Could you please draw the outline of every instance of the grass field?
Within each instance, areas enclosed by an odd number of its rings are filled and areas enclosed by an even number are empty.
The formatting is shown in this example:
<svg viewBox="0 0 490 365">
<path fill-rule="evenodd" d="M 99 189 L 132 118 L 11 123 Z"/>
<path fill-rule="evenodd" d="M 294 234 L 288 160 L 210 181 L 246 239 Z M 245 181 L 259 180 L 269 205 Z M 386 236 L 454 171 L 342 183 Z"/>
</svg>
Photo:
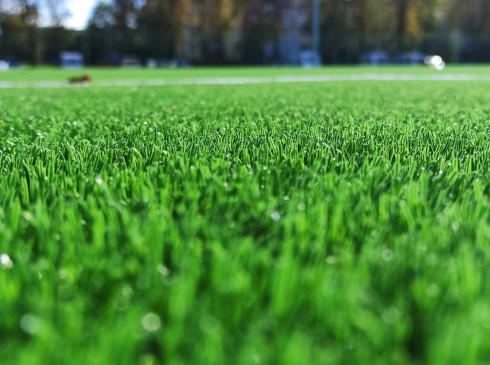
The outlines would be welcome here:
<svg viewBox="0 0 490 365">
<path fill-rule="evenodd" d="M 490 358 L 490 83 L 475 81 L 362 81 L 249 85 L 215 85 L 0 89 L 0 364 L 486 364 Z M 152 77 L 204 77 L 346 73 L 350 68 L 307 70 L 290 69 L 170 70 Z M 0 81 L 65 80 L 69 73 L 52 70 L 27 70 L 0 74 Z M 145 71 L 90 70 L 99 79 L 149 78 Z M 434 73 L 426 68 L 368 69 L 373 72 Z M 447 72 L 490 75 L 490 68 L 448 68 Z"/>
<path fill-rule="evenodd" d="M 88 68 L 81 70 L 63 70 L 56 68 L 35 68 L 27 67 L 23 69 L 0 73 L 0 81 L 20 81 L 24 82 L 47 81 L 65 81 L 70 77 L 77 76 L 87 73 L 93 77 L 95 84 L 100 81 L 119 80 L 129 80 L 136 79 L 147 80 L 164 78 L 169 80 L 187 78 L 218 77 L 262 77 L 292 75 L 352 75 L 369 73 L 382 74 L 410 74 L 421 75 L 468 74 L 486 76 L 490 76 L 490 66 L 472 66 L 450 65 L 442 72 L 437 72 L 425 66 L 413 66 L 409 67 L 391 66 L 380 67 L 364 66 L 342 66 L 321 68 L 305 69 L 290 67 L 260 68 L 242 67 L 230 67 L 226 68 L 218 67 L 196 68 L 158 69 L 146 69 Z"/>
</svg>

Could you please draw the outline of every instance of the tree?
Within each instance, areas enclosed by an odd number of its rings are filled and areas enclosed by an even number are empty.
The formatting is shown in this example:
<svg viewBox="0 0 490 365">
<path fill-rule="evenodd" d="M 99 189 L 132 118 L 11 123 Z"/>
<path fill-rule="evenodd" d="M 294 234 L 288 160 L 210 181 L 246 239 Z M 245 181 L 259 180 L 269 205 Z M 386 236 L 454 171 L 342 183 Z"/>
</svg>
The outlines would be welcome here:
<svg viewBox="0 0 490 365">
<path fill-rule="evenodd" d="M 447 0 L 446 7 L 446 27 L 453 36 L 453 40 L 450 45 L 453 48 L 457 48 L 458 59 L 467 62 L 490 62 L 490 3 L 486 0 Z"/>
<path fill-rule="evenodd" d="M 115 49 L 121 54 L 131 53 L 134 49 L 134 31 L 137 27 L 137 17 L 138 19 L 137 11 L 139 3 L 135 0 L 113 0 L 112 4 L 114 24 L 113 30 L 115 38 Z"/>
<path fill-rule="evenodd" d="M 409 7 L 410 0 L 395 0 L 395 4 L 396 10 L 395 9 L 396 23 L 396 38 L 397 50 L 402 51 L 404 48 L 404 43 L 406 34 L 407 22 L 407 15 Z"/>
<path fill-rule="evenodd" d="M 111 53 L 114 52 L 114 39 L 113 35 L 114 19 L 113 15 L 114 11 L 113 6 L 104 2 L 99 2 L 94 9 L 88 23 L 86 34 L 86 40 L 88 47 L 87 53 L 88 62 L 94 64 L 101 62 L 111 62 Z"/>
<path fill-rule="evenodd" d="M 140 44 L 141 50 L 145 57 L 156 57 L 163 58 L 174 57 L 176 52 L 176 47 L 178 28 L 178 22 L 176 18 L 176 5 L 177 1 L 173 0 L 147 0 L 145 5 L 141 9 L 138 14 L 138 28 L 142 39 Z"/>
<path fill-rule="evenodd" d="M 88 22 L 88 28 L 105 29 L 112 28 L 115 22 L 113 17 L 114 11 L 112 5 L 106 3 L 101 1 L 96 6 L 93 10 L 90 18 Z"/>
<path fill-rule="evenodd" d="M 46 43 L 43 37 L 43 30 L 41 30 L 39 24 L 41 6 L 48 9 L 51 23 L 54 27 L 50 35 L 57 35 L 53 39 L 58 39 L 63 36 L 64 32 L 61 26 L 61 21 L 66 14 L 64 6 L 65 0 L 5 0 L 0 4 L 4 13 L 0 25 L 3 30 L 2 43 L 3 53 L 6 55 L 20 57 L 34 64 L 40 64 L 44 58 Z M 54 42 L 55 46 L 61 42 Z"/>
<path fill-rule="evenodd" d="M 18 30 L 22 33 L 27 33 L 27 39 L 26 43 L 28 48 L 28 54 L 27 58 L 34 64 L 37 65 L 41 63 L 42 59 L 42 40 L 38 25 L 39 19 L 39 1 L 33 0 L 18 0 L 17 4 L 18 14 L 20 21 L 18 25 Z"/>
<path fill-rule="evenodd" d="M 365 43 L 369 25 L 368 20 L 370 15 L 365 17 L 361 10 L 361 5 L 367 8 L 367 4 L 361 4 L 359 0 L 349 1 L 323 0 L 321 4 L 321 28 L 322 36 L 321 51 L 323 61 L 327 63 L 349 63 L 356 62 L 359 54 L 359 49 L 360 37 Z M 358 23 L 361 19 L 361 24 Z"/>
<path fill-rule="evenodd" d="M 52 26 L 57 27 L 61 27 L 63 19 L 70 15 L 65 6 L 65 1 L 61 0 L 44 0 L 46 6 L 49 11 Z"/>
<path fill-rule="evenodd" d="M 247 63 L 258 64 L 269 62 L 279 62 L 279 40 L 282 27 L 282 21 L 281 0 L 270 0 L 266 1 L 252 0 L 243 16 L 241 45 L 242 55 L 242 60 Z"/>
<path fill-rule="evenodd" d="M 215 63 L 225 63 L 232 62 L 238 58 L 236 47 L 238 39 L 237 35 L 241 25 L 241 19 L 244 12 L 244 5 L 251 0 L 179 0 L 175 6 L 177 23 L 177 53 L 178 57 L 187 58 L 198 62 Z"/>
</svg>

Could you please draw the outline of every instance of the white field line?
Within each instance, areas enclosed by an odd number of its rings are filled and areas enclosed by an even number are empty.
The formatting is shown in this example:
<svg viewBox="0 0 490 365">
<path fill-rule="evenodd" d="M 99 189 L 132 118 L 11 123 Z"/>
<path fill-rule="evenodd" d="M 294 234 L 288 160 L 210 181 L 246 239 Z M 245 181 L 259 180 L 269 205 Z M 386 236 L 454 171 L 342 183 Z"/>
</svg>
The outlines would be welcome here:
<svg viewBox="0 0 490 365">
<path fill-rule="evenodd" d="M 120 87 L 153 86 L 190 85 L 230 85 L 253 84 L 287 83 L 310 82 L 360 81 L 490 81 L 490 75 L 460 74 L 444 74 L 426 75 L 404 74 L 384 74 L 366 73 L 364 74 L 328 75 L 306 75 L 262 77 L 224 77 L 202 78 L 164 79 L 154 79 L 142 80 L 143 79 L 123 80 L 99 81 L 92 84 L 69 84 L 68 82 L 50 81 L 26 82 L 16 82 L 0 81 L 0 89 L 46 88 L 93 87 Z"/>
</svg>

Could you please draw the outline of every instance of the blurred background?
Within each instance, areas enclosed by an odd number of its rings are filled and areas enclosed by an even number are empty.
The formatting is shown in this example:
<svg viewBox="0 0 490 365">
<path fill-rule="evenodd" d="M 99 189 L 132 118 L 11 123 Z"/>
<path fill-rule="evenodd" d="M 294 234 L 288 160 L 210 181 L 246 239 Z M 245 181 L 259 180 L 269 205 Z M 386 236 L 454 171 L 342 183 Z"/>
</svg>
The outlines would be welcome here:
<svg viewBox="0 0 490 365">
<path fill-rule="evenodd" d="M 193 65 L 259 65 L 376 64 L 421 64 L 426 54 L 439 54 L 447 62 L 471 63 L 490 62 L 490 0 L 105 0 L 0 0 L 0 59 L 13 68 L 26 64 L 75 66 L 86 65 L 140 67 L 171 67 Z"/>
</svg>

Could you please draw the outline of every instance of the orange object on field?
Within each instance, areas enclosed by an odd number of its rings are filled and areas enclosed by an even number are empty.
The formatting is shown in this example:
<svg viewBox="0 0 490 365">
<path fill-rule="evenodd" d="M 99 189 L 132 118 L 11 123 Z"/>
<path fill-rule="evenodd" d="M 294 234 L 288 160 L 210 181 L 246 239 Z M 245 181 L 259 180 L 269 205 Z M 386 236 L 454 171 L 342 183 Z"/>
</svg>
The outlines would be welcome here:
<svg viewBox="0 0 490 365">
<path fill-rule="evenodd" d="M 73 84 L 89 83 L 93 80 L 92 79 L 90 75 L 83 75 L 85 76 L 70 78 L 68 83 Z"/>
</svg>

